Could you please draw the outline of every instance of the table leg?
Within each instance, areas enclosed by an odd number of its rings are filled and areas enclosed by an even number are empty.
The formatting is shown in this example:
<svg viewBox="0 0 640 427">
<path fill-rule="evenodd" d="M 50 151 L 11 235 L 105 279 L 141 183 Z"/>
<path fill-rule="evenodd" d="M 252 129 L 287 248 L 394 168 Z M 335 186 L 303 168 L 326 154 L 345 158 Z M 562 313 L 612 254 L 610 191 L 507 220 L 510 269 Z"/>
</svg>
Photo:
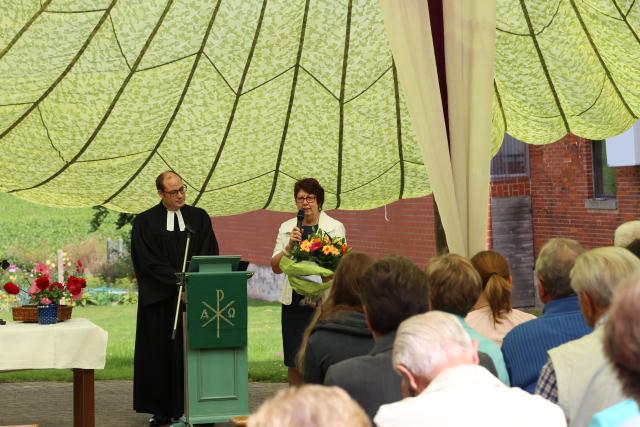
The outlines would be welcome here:
<svg viewBox="0 0 640 427">
<path fill-rule="evenodd" d="M 94 383 L 94 369 L 73 369 L 73 375 L 74 381 L 73 392 L 74 408 L 73 412 L 74 422 L 74 427 L 95 427 L 95 410 L 94 406 L 95 402 Z"/>
</svg>

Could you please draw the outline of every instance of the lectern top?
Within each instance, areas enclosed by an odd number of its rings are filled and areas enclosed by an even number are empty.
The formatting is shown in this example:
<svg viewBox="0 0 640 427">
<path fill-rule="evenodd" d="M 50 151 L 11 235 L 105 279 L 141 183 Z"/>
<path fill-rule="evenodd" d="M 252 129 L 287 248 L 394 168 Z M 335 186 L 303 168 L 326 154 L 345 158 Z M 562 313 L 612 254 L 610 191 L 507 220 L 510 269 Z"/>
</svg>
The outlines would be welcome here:
<svg viewBox="0 0 640 427">
<path fill-rule="evenodd" d="M 192 256 L 189 268 L 189 272 L 225 272 L 238 271 L 238 267 L 240 262 L 240 255 L 208 256 Z"/>
</svg>

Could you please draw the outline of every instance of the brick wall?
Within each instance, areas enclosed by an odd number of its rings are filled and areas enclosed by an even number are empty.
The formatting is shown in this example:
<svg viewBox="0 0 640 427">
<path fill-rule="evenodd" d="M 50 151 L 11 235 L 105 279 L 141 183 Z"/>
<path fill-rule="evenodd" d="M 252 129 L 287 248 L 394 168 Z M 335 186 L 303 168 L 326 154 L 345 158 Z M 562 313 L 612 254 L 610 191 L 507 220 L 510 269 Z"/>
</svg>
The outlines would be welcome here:
<svg viewBox="0 0 640 427">
<path fill-rule="evenodd" d="M 536 255 L 547 240 L 553 237 L 567 237 L 576 239 L 589 248 L 612 244 L 613 231 L 620 223 L 640 217 L 640 167 L 622 167 L 616 169 L 618 209 L 614 210 L 586 209 L 585 200 L 592 197 L 591 142 L 571 135 L 555 143 L 541 146 L 529 146 L 530 177 L 491 182 L 491 197 L 532 196 L 534 250 Z M 378 257 L 388 254 L 397 254 L 406 256 L 420 266 L 424 266 L 427 260 L 435 254 L 433 215 L 433 201 L 431 197 L 398 201 L 387 206 L 386 213 L 389 222 L 385 218 L 385 209 L 381 208 L 365 211 L 330 211 L 331 215 L 345 224 L 349 241 L 354 248 Z M 260 211 L 233 216 L 214 218 L 214 226 L 223 254 L 238 254 L 255 264 L 268 266 L 279 225 L 287 219 L 293 217 L 293 202 L 291 213 Z M 489 246 L 491 246 L 491 228 L 489 230 Z"/>
<path fill-rule="evenodd" d="M 427 260 L 435 254 L 435 247 L 432 196 L 423 198 L 402 200 L 386 206 L 386 219 L 384 207 L 365 211 L 327 211 L 330 215 L 343 223 L 346 227 L 348 240 L 353 249 L 370 254 L 376 258 L 390 254 L 404 255 L 421 267 L 425 265 Z M 274 248 L 277 232 L 280 224 L 295 215 L 295 207 L 292 199 L 292 213 L 259 211 L 232 216 L 214 218 L 212 223 L 223 254 L 240 254 L 245 259 L 257 265 L 268 265 Z"/>
<path fill-rule="evenodd" d="M 618 206 L 616 210 L 591 209 L 585 208 L 585 200 L 593 198 L 591 142 L 571 135 L 555 143 L 542 146 L 530 146 L 531 191 L 533 215 L 534 246 L 536 255 L 547 240 L 554 237 L 568 237 L 580 241 L 585 247 L 590 248 L 612 244 L 614 230 L 620 223 L 640 217 L 640 170 L 637 166 L 616 168 L 617 198 Z"/>
</svg>

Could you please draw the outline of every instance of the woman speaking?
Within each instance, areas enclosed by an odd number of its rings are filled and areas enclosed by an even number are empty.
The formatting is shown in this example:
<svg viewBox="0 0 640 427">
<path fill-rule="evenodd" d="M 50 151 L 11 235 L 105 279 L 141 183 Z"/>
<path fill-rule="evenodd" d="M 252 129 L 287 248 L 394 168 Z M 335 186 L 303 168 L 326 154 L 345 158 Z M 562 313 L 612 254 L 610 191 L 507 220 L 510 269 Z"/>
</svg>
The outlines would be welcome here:
<svg viewBox="0 0 640 427">
<path fill-rule="evenodd" d="M 318 181 L 313 178 L 304 178 L 297 181 L 294 186 L 294 198 L 297 209 L 304 212 L 301 229 L 297 225 L 297 218 L 293 218 L 281 224 L 271 261 L 271 266 L 274 273 L 282 273 L 279 264 L 283 256 L 288 256 L 293 249 L 295 244 L 310 236 L 319 228 L 333 237 L 347 237 L 343 224 L 327 215 L 322 209 L 324 198 L 324 190 Z M 293 290 L 286 275 L 280 300 L 282 304 L 281 321 L 284 358 L 284 362 L 288 369 L 288 379 L 289 385 L 302 385 L 302 374 L 296 367 L 295 360 L 305 331 L 315 311 L 315 306 L 306 305 L 304 297 Z"/>
</svg>

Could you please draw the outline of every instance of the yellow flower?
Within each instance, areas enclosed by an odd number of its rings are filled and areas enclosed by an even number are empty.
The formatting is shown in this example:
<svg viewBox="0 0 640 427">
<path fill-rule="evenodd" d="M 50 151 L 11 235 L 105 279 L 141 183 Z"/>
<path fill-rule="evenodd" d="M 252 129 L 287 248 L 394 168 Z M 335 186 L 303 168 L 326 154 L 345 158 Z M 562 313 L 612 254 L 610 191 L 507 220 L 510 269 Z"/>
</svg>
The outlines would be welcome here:
<svg viewBox="0 0 640 427">
<path fill-rule="evenodd" d="M 326 245 L 328 246 L 324 246 L 322 250 L 325 255 L 330 255 L 328 254 L 334 255 L 338 255 L 339 253 L 338 249 L 335 246 L 331 245 Z"/>
<path fill-rule="evenodd" d="M 305 240 L 300 243 L 300 249 L 305 252 L 309 252 L 310 250 L 311 243 L 307 240 Z"/>
</svg>

